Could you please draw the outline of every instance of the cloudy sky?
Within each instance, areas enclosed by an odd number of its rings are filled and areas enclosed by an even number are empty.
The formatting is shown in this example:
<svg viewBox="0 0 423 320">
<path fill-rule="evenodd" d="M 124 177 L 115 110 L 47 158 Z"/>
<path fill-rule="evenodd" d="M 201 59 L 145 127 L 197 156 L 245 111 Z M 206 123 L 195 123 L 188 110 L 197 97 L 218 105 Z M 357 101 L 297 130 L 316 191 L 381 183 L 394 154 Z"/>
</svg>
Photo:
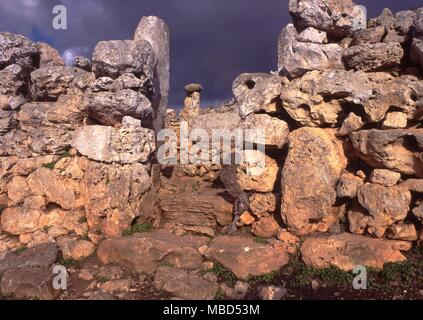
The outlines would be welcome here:
<svg viewBox="0 0 423 320">
<path fill-rule="evenodd" d="M 287 11 L 288 0 L 0 0 L 0 30 L 23 34 L 36 41 L 44 41 L 54 46 L 63 54 L 68 57 L 75 54 L 91 57 L 93 49 L 97 42 L 104 40 L 131 39 L 140 18 L 145 15 L 156 15 L 164 19 L 169 24 L 171 32 L 171 93 L 170 102 L 174 108 L 181 104 L 184 96 L 183 86 L 190 82 L 198 82 L 204 84 L 203 105 L 216 104 L 231 98 L 231 83 L 241 72 L 268 72 L 277 68 L 277 39 L 281 29 L 291 20 Z M 378 15 L 384 7 L 390 7 L 394 12 L 422 6 L 422 0 L 358 0 L 355 2 L 366 6 L 371 17 Z M 55 31 L 52 27 L 52 8 L 59 4 L 66 5 L 68 12 L 68 30 Z"/>
</svg>

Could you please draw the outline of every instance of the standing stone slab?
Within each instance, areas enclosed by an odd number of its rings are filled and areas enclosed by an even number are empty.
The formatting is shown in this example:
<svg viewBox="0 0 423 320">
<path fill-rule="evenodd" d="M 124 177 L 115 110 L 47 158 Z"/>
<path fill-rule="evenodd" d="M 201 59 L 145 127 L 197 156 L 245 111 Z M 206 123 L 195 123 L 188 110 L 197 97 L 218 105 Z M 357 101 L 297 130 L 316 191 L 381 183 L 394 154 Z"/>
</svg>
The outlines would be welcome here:
<svg viewBox="0 0 423 320">
<path fill-rule="evenodd" d="M 336 201 L 336 186 L 342 171 L 346 167 L 347 163 L 341 143 L 334 136 L 331 130 L 315 128 L 301 128 L 290 134 L 289 141 L 289 152 L 282 173 L 282 209 L 282 217 L 289 230 L 297 235 L 305 235 L 316 231 L 327 232 L 337 221 L 337 211 L 334 206 Z"/>
<path fill-rule="evenodd" d="M 153 103 L 155 111 L 154 118 L 154 126 L 156 133 L 164 127 L 164 123 L 168 101 L 170 82 L 170 33 L 167 24 L 160 18 L 152 16 L 142 18 L 135 32 L 134 40 L 137 42 L 148 41 L 151 45 L 157 58 L 157 64 L 155 78 L 155 86 L 157 89 L 154 96 Z"/>
</svg>

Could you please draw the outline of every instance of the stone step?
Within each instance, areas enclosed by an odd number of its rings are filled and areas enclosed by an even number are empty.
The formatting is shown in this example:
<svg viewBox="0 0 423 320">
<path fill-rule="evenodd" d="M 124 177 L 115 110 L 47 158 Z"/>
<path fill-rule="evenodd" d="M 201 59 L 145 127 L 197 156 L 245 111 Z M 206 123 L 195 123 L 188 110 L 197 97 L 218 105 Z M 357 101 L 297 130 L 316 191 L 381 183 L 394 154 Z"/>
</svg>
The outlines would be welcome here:
<svg viewBox="0 0 423 320">
<path fill-rule="evenodd" d="M 199 194 L 190 192 L 162 194 L 159 195 L 159 205 L 165 220 L 174 223 L 190 226 L 196 226 L 214 228 L 218 226 L 225 226 L 231 224 L 233 217 L 232 218 L 233 203 L 231 197 L 222 189 L 210 189 Z"/>
</svg>

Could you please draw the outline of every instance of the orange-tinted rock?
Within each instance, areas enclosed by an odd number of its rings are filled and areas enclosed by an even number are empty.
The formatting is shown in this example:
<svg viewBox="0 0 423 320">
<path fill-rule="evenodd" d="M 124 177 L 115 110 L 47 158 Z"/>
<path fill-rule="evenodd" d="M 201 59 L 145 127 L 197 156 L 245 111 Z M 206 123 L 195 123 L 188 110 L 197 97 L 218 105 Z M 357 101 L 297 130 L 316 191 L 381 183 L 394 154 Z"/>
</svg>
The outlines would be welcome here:
<svg viewBox="0 0 423 320">
<path fill-rule="evenodd" d="M 285 246 L 275 241 L 271 244 L 262 244 L 255 242 L 253 237 L 249 237 L 239 236 L 235 237 L 225 236 L 219 236 L 211 242 L 205 254 L 207 258 L 220 264 L 234 273 L 240 279 L 248 279 L 249 276 L 258 276 L 280 270 L 284 266 L 288 263 L 289 259 Z"/>
<path fill-rule="evenodd" d="M 333 135 L 333 131 L 316 128 L 302 128 L 291 133 L 289 152 L 282 173 L 282 217 L 289 230 L 297 235 L 305 235 L 317 231 L 326 232 L 337 220 L 337 211 L 334 207 L 336 200 L 336 185 L 343 169 L 345 169 L 347 162 L 341 144 Z"/>
<path fill-rule="evenodd" d="M 202 237 L 190 236 L 178 237 L 165 230 L 162 230 L 149 233 L 140 234 L 130 237 L 110 239 L 103 241 L 98 248 L 97 255 L 100 261 L 105 264 L 114 263 L 130 269 L 140 273 L 153 274 L 159 265 L 170 264 L 176 267 L 189 270 L 199 269 L 203 261 L 198 248 L 207 243 L 207 238 Z"/>
<path fill-rule="evenodd" d="M 258 221 L 253 223 L 251 231 L 255 236 L 263 238 L 271 238 L 276 236 L 280 228 L 279 224 L 278 223 L 273 216 L 269 215 L 270 216 L 265 216 L 260 218 Z"/>
<path fill-rule="evenodd" d="M 305 241 L 301 247 L 302 259 L 309 266 L 320 269 L 327 268 L 334 266 L 344 271 L 351 271 L 358 265 L 382 269 L 385 263 L 406 261 L 406 257 L 400 252 L 410 250 L 412 246 L 410 242 L 376 239 L 344 233 L 342 234 L 317 238 L 310 238 Z"/>
</svg>

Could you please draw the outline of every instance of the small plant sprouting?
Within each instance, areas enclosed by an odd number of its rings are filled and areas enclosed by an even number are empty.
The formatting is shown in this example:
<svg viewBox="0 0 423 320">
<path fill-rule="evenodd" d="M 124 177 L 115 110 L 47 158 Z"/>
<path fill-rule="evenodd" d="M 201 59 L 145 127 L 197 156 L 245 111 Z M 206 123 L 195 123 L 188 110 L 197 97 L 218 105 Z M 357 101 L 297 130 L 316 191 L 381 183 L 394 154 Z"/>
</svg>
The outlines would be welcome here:
<svg viewBox="0 0 423 320">
<path fill-rule="evenodd" d="M 258 276 L 250 276 L 248 280 L 248 282 L 255 284 L 257 283 L 262 284 L 272 284 L 276 282 L 281 274 L 281 272 L 275 271 L 270 273 L 269 273 Z"/>
<path fill-rule="evenodd" d="M 216 294 L 215 296 L 215 300 L 223 300 L 225 299 L 225 295 L 223 291 L 220 289 L 219 289 Z"/>
<path fill-rule="evenodd" d="M 234 285 L 236 283 L 237 279 L 235 275 L 230 271 L 226 269 L 221 265 L 217 263 L 215 263 L 213 268 L 209 271 L 219 277 L 220 279 L 225 281 L 226 282 L 230 285 Z"/>
<path fill-rule="evenodd" d="M 14 253 L 17 254 L 21 253 L 27 250 L 29 248 L 26 246 L 21 246 L 15 250 Z"/>
<path fill-rule="evenodd" d="M 79 237 L 80 240 L 90 241 L 89 235 L 87 233 Z"/>
<path fill-rule="evenodd" d="M 68 158 L 72 157 L 72 156 L 68 150 L 64 152 L 61 156 L 63 158 Z"/>
<path fill-rule="evenodd" d="M 128 229 L 124 231 L 122 235 L 125 237 L 131 236 L 137 233 L 144 233 L 152 231 L 153 227 L 153 224 L 148 222 L 140 224 L 140 223 L 135 224 Z"/>
<path fill-rule="evenodd" d="M 57 162 L 51 162 L 49 163 L 48 163 L 41 165 L 45 168 L 52 170 L 54 169 Z"/>
<path fill-rule="evenodd" d="M 192 191 L 198 193 L 200 189 L 200 182 L 198 181 L 193 183 L 192 184 Z"/>
<path fill-rule="evenodd" d="M 343 286 L 350 285 L 354 278 L 353 274 L 348 272 L 343 271 L 333 266 L 323 269 L 317 269 L 303 265 L 296 272 L 294 279 L 296 286 L 300 287 L 304 287 L 310 285 L 312 280 L 317 278 L 327 285 L 330 286 Z"/>
<path fill-rule="evenodd" d="M 58 264 L 63 266 L 67 268 L 71 267 L 75 267 L 79 266 L 81 262 L 80 260 L 76 260 L 71 258 L 67 258 L 61 257 L 58 262 Z"/>
<path fill-rule="evenodd" d="M 82 216 L 84 217 L 79 218 L 78 223 L 82 224 L 87 222 L 87 220 L 86 216 Z"/>
<path fill-rule="evenodd" d="M 5 205 L 0 205 L 0 213 L 1 215 L 6 208 L 7 210 L 7 206 Z"/>
<path fill-rule="evenodd" d="M 267 239 L 260 237 L 256 237 L 255 236 L 254 241 L 257 243 L 265 245 L 269 243 L 268 242 Z"/>
<path fill-rule="evenodd" d="M 98 275 L 94 277 L 96 278 L 95 279 L 100 283 L 104 283 L 108 281 L 108 278 L 104 276 Z"/>
</svg>

